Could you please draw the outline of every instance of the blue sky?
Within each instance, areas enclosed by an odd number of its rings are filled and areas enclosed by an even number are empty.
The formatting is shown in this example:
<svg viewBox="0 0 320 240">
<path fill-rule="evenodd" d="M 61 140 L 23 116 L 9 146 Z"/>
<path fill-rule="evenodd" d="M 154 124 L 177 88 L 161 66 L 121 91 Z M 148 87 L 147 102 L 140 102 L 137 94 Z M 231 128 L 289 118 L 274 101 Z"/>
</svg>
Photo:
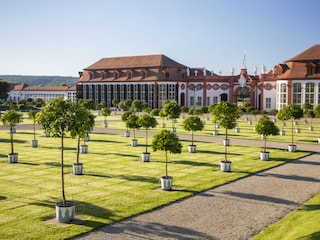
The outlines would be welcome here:
<svg viewBox="0 0 320 240">
<path fill-rule="evenodd" d="M 1 0 L 0 45 L 0 74 L 78 76 L 78 72 L 104 57 L 125 56 L 152 54 L 163 54 L 189 67 L 204 67 L 217 73 L 221 71 L 223 75 L 229 75 L 233 66 L 237 74 L 241 69 L 244 52 L 246 52 L 246 65 L 249 73 L 253 73 L 254 66 L 258 67 L 258 74 L 263 64 L 268 70 L 314 45 L 320 43 L 319 16 L 320 1 L 316 0 L 179 0 L 40 0 Z"/>
</svg>

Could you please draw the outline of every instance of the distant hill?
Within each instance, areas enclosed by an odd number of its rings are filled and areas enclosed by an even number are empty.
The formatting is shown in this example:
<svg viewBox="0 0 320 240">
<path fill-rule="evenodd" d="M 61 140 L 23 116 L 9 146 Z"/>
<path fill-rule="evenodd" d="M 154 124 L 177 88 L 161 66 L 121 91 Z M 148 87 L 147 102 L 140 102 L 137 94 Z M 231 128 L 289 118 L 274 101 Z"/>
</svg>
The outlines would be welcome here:
<svg viewBox="0 0 320 240">
<path fill-rule="evenodd" d="M 71 86 L 77 83 L 78 79 L 77 77 L 56 76 L 42 76 L 22 75 L 0 75 L 0 79 L 6 80 L 11 83 L 24 83 L 30 86 L 36 86 L 40 85 L 49 86 L 58 86 L 62 84 L 67 84 L 65 85 Z"/>
</svg>

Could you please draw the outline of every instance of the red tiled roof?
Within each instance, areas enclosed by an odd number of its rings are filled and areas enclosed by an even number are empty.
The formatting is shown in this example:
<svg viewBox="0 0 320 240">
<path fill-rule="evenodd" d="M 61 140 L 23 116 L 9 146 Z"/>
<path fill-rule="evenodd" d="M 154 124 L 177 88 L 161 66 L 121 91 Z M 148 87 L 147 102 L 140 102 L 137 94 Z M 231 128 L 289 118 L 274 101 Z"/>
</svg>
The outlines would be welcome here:
<svg viewBox="0 0 320 240">
<path fill-rule="evenodd" d="M 20 84 L 14 84 L 12 90 L 15 91 L 51 91 L 75 91 L 76 89 L 76 85 L 72 86 L 73 87 L 65 86 L 29 86 L 26 84 L 22 83 Z"/>
<path fill-rule="evenodd" d="M 284 62 L 300 62 L 305 61 L 320 60 L 320 44 L 317 44 L 304 51 L 294 57 L 288 60 Z"/>
<path fill-rule="evenodd" d="M 111 69 L 116 69 L 135 68 L 158 67 L 183 67 L 183 68 L 187 67 L 169 58 L 164 55 L 158 54 L 160 55 L 154 55 L 134 56 L 120 57 L 104 58 L 84 69 L 85 70 Z"/>
</svg>

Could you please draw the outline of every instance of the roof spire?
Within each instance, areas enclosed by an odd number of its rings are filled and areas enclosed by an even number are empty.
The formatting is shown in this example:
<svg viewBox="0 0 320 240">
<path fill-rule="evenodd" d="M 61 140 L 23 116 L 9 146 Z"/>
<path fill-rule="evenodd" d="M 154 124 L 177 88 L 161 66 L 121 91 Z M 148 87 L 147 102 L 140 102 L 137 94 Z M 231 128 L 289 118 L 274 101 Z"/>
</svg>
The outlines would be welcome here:
<svg viewBox="0 0 320 240">
<path fill-rule="evenodd" d="M 246 53 L 244 50 L 243 60 L 242 65 L 242 69 L 246 69 Z"/>
</svg>

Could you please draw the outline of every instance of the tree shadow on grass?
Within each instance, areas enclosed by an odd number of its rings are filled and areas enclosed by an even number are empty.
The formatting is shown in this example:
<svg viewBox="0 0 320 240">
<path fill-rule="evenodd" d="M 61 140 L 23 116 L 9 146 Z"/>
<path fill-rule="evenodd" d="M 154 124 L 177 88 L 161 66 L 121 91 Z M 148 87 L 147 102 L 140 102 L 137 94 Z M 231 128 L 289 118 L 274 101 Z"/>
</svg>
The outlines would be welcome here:
<svg viewBox="0 0 320 240">
<path fill-rule="evenodd" d="M 22 140 L 14 139 L 14 141 L 13 142 L 18 144 L 21 143 L 26 143 L 27 141 L 26 140 Z M 9 143 L 11 142 L 10 139 L 5 139 L 1 138 L 0 141 L 1 142 L 10 144 Z"/>
<path fill-rule="evenodd" d="M 75 218 L 77 219 L 77 215 L 84 215 L 89 217 L 93 217 L 102 219 L 102 222 L 90 220 L 80 219 L 79 220 L 74 222 L 73 224 L 87 226 L 95 229 L 101 227 L 105 225 L 105 219 L 113 219 L 115 216 L 112 211 L 94 204 L 89 203 L 81 201 L 72 200 L 75 204 L 76 210 L 75 214 Z M 44 221 L 54 218 L 54 211 L 56 199 L 51 198 L 50 200 L 38 202 L 33 202 L 28 205 L 32 205 L 51 208 L 53 213 L 53 214 L 42 218 L 41 220 Z"/>
<path fill-rule="evenodd" d="M 159 182 L 159 178 L 151 177 L 147 177 L 136 175 L 119 175 L 118 178 L 123 179 L 130 181 L 146 182 L 151 183 L 155 183 Z"/>
<path fill-rule="evenodd" d="M 57 161 L 58 162 L 44 162 L 44 165 L 56 167 L 61 167 L 61 163 Z M 72 165 L 68 164 L 64 164 L 64 167 L 72 167 Z"/>
<path fill-rule="evenodd" d="M 299 237 L 299 240 L 319 240 L 320 238 L 320 231 L 316 232 L 315 232 L 305 236 Z"/>
<path fill-rule="evenodd" d="M 188 165 L 193 166 L 201 166 L 214 167 L 218 166 L 220 165 L 211 163 L 203 162 L 198 162 L 186 160 L 177 160 L 175 161 L 170 161 L 170 165 L 171 163 L 174 164 Z"/>
<path fill-rule="evenodd" d="M 88 142 L 92 142 L 107 143 L 124 143 L 120 141 L 108 140 L 104 139 L 106 140 L 98 139 L 92 139 Z"/>
<path fill-rule="evenodd" d="M 32 166 L 36 166 L 41 165 L 37 163 L 23 162 L 19 161 L 19 164 L 28 165 Z"/>
</svg>

